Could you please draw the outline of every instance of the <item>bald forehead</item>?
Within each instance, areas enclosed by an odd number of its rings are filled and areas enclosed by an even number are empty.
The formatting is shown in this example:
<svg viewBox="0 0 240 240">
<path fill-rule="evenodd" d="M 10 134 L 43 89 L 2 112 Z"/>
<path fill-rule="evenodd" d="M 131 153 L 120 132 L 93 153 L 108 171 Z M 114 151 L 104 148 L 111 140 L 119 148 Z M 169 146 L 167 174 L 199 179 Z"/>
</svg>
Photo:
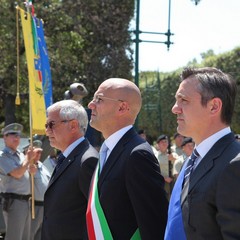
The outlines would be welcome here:
<svg viewBox="0 0 240 240">
<path fill-rule="evenodd" d="M 126 79 L 118 78 L 111 78 L 106 80 L 100 85 L 98 89 L 95 93 L 95 95 L 101 95 L 109 98 L 120 99 L 124 102 L 127 102 L 130 110 L 129 113 L 130 114 L 135 118 L 139 112 L 141 108 L 142 102 L 141 93 L 138 87 L 132 82 Z"/>
<path fill-rule="evenodd" d="M 136 88 L 137 90 L 137 86 L 132 82 L 126 79 L 118 78 L 111 78 L 106 80 L 100 85 L 103 85 L 110 88 L 114 89 L 132 87 L 132 88 Z"/>
<path fill-rule="evenodd" d="M 140 95 L 140 91 L 138 87 L 132 82 L 128 80 L 120 78 L 112 78 L 105 80 L 100 86 L 100 88 L 104 88 L 106 90 L 111 90 L 117 93 L 124 93 L 124 95 L 128 95 L 128 93 L 129 93 L 133 94 L 134 92 Z"/>
</svg>

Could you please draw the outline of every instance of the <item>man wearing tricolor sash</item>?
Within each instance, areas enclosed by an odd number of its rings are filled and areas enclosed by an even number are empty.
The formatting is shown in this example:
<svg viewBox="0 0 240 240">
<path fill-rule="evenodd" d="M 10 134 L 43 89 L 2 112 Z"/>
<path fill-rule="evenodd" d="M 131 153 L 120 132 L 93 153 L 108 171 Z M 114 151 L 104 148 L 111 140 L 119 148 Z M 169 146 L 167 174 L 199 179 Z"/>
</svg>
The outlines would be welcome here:
<svg viewBox="0 0 240 240">
<path fill-rule="evenodd" d="M 141 108 L 142 101 L 140 91 L 136 85 L 129 80 L 116 78 L 112 78 L 103 82 L 95 93 L 93 99 L 88 106 L 92 110 L 90 124 L 94 128 L 102 133 L 105 140 L 100 150 L 100 160 L 95 170 L 90 190 L 87 213 L 87 220 L 88 236 L 90 240 L 97 239 L 163 239 L 167 218 L 167 213 L 168 203 L 164 189 L 164 179 L 160 173 L 160 168 L 158 162 L 153 153 L 150 145 L 138 135 L 133 126 L 136 118 Z"/>
</svg>

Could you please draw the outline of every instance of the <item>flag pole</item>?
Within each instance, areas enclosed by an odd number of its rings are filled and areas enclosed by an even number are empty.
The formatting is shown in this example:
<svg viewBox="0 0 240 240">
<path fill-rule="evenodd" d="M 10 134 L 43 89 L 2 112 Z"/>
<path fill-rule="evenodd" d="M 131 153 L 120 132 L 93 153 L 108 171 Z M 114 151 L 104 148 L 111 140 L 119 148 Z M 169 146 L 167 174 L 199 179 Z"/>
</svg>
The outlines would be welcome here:
<svg viewBox="0 0 240 240">
<path fill-rule="evenodd" d="M 31 198 L 32 212 L 32 219 L 35 219 L 35 198 L 34 194 L 35 190 L 34 185 L 34 174 L 32 173 L 30 173 L 31 177 L 31 196 L 32 194 Z M 29 92 L 29 116 L 30 132 L 30 145 L 32 149 L 33 147 L 33 136 L 32 123 L 32 119 L 31 102 L 30 91 Z M 33 162 L 29 163 L 31 164 L 31 165 L 35 163 Z M 29 85 L 29 90 L 30 88 L 30 87 Z M 30 82 L 29 84 L 30 85 Z"/>
<path fill-rule="evenodd" d="M 15 102 L 16 105 L 20 105 L 20 96 L 19 91 L 20 93 L 19 88 L 19 59 L 20 61 L 19 54 L 19 15 L 18 4 L 16 7 L 16 26 L 17 36 L 16 43 L 17 47 L 16 45 L 17 57 L 17 90 Z"/>
<path fill-rule="evenodd" d="M 30 87 L 30 83 L 31 79 L 29 79 L 29 117 L 30 135 L 30 145 L 32 149 L 33 147 L 33 134 L 32 119 L 31 100 Z M 31 197 L 32 215 L 32 219 L 35 219 L 35 199 L 34 192 L 35 194 L 34 181 L 34 174 L 32 173 L 30 173 L 31 177 Z M 29 0 L 26 0 L 26 5 L 27 13 L 29 13 L 29 10 L 31 3 L 29 3 Z M 33 161 L 29 163 L 32 165 L 35 163 Z"/>
<path fill-rule="evenodd" d="M 40 38 L 44 38 L 42 27 L 38 27 L 36 24 L 36 19 L 34 13 L 34 8 L 31 0 L 27 0 L 25 3 L 27 12 L 19 8 L 21 15 L 22 26 L 27 59 L 29 84 L 29 115 L 30 137 L 30 145 L 33 149 L 33 134 L 45 134 L 44 124 L 42 123 L 46 121 L 46 114 L 45 93 L 43 87 L 43 80 L 45 80 L 45 86 L 51 86 L 51 80 L 50 69 L 48 59 L 45 52 L 43 57 L 41 57 L 41 51 L 43 47 L 41 44 L 45 41 L 41 41 L 39 46 L 39 38 L 38 34 L 40 34 Z M 35 217 L 34 185 L 34 174 L 31 174 L 32 215 L 33 220 Z M 45 75 L 43 73 L 47 69 L 49 74 Z M 47 100 L 49 97 L 52 101 L 52 96 L 47 96 Z M 45 62 L 41 63 L 42 59 L 45 59 Z M 32 8 L 31 14 L 30 12 L 30 8 Z M 28 37 L 32 34 L 32 38 Z M 49 88 L 52 94 L 52 90 Z M 50 91 L 45 91 L 48 93 Z M 31 162 L 30 164 L 35 164 Z M 44 68 L 41 67 L 44 66 Z M 44 69 L 44 71 L 41 70 Z"/>
<path fill-rule="evenodd" d="M 18 25 L 19 18 L 18 11 L 19 13 L 19 8 L 20 7 L 16 6 L 16 20 L 17 38 L 17 94 L 15 102 L 16 105 L 20 105 L 19 88 L 19 23 Z M 31 213 L 32 219 L 35 219 L 35 209 L 34 188 L 34 174 L 32 173 L 30 173 L 31 177 L 31 211 L 32 209 Z M 31 103 L 30 90 L 29 93 L 29 116 L 30 134 L 30 144 L 31 148 L 33 147 L 33 143 L 32 136 L 33 136 L 32 131 L 32 120 Z M 28 0 L 26 2 L 27 13 L 28 12 L 29 14 L 29 9 Z M 35 164 L 31 160 L 30 165 Z M 29 80 L 29 90 L 30 88 L 30 78 Z"/>
</svg>

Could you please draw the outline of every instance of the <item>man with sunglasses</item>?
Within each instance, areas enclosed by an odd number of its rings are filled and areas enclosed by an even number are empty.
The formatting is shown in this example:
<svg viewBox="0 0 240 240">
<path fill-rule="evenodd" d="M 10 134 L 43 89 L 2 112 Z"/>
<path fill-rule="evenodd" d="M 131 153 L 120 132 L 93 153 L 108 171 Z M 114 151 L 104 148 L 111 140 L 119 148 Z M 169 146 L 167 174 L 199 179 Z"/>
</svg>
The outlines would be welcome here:
<svg viewBox="0 0 240 240">
<path fill-rule="evenodd" d="M 30 206 L 30 202 L 29 200 L 31 195 L 30 180 L 28 169 L 29 166 L 36 156 L 36 153 L 31 149 L 28 150 L 25 156 L 18 148 L 20 141 L 20 136 L 23 129 L 23 125 L 16 123 L 12 123 L 3 128 L 2 132 L 5 144 L 5 148 L 0 152 L 0 164 L 1 192 L 3 212 L 4 219 L 6 227 L 6 232 L 5 239 L 14 240 L 26 240 L 30 239 L 30 225 L 31 221 Z"/>
<path fill-rule="evenodd" d="M 84 108 L 77 101 L 71 100 L 62 100 L 51 105 L 47 110 L 47 114 L 46 133 L 49 139 L 51 146 L 61 151 L 47 189 L 44 196 L 44 213 L 42 229 L 42 240 L 81 239 L 87 239 L 86 222 L 85 217 L 87 206 L 88 192 L 92 176 L 98 160 L 98 153 L 94 147 L 90 145 L 88 141 L 84 136 L 87 130 L 88 120 L 87 114 Z"/>
</svg>

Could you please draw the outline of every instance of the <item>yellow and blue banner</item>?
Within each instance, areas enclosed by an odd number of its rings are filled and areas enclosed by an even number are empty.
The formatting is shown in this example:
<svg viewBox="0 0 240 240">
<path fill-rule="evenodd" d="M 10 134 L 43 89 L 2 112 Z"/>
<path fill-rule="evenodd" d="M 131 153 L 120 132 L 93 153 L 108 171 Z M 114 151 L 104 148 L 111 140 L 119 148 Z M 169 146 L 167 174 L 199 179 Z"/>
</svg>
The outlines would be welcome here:
<svg viewBox="0 0 240 240">
<path fill-rule="evenodd" d="M 44 37 L 44 33 L 43 24 L 42 20 L 40 20 L 35 17 L 33 17 L 34 22 L 37 30 L 38 44 L 39 53 L 40 59 L 40 68 L 42 80 L 42 86 L 44 94 L 46 108 L 48 108 L 53 103 L 52 92 L 52 83 L 50 65 L 48 55 L 48 53 L 46 43 Z"/>
<path fill-rule="evenodd" d="M 30 103 L 30 108 L 32 128 L 32 134 L 45 135 L 45 129 L 44 125 L 46 121 L 46 107 L 52 104 L 52 85 L 50 68 L 47 51 L 46 44 L 44 38 L 43 26 L 42 21 L 34 17 L 29 13 L 20 8 L 18 8 L 20 12 L 25 47 L 28 70 Z"/>
</svg>

